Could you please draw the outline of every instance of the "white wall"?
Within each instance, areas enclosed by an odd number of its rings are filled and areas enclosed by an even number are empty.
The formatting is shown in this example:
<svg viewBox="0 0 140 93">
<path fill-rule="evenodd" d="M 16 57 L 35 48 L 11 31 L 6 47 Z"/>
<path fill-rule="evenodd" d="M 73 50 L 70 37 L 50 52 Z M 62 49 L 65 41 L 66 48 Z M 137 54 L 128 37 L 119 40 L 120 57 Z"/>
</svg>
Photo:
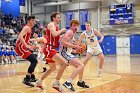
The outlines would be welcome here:
<svg viewBox="0 0 140 93">
<path fill-rule="evenodd" d="M 64 27 L 65 25 L 65 17 L 64 13 L 67 11 L 71 11 L 74 12 L 75 18 L 79 19 L 79 10 L 87 9 L 89 12 L 89 21 L 91 21 L 93 27 L 96 28 L 97 28 L 98 24 L 97 26 L 98 20 L 98 15 L 97 10 L 98 12 L 98 6 L 97 8 L 98 3 L 96 2 L 83 2 L 85 3 L 81 2 L 83 3 L 75 3 L 63 5 L 61 5 L 60 9 L 62 10 L 60 10 L 62 13 L 62 18 L 61 27 Z M 38 14 L 36 15 L 40 18 L 38 19 L 45 20 L 47 21 L 45 22 L 49 22 L 50 20 L 50 14 L 55 11 L 57 11 L 57 6 L 49 6 L 45 8 L 43 7 L 38 7 L 34 6 L 33 11 L 34 14 Z M 100 23 L 102 24 L 103 20 L 105 22 L 103 23 L 109 24 L 109 5 L 119 4 L 117 3 L 112 0 L 105 0 L 107 1 L 103 1 L 101 4 L 101 8 L 100 6 L 101 11 L 100 20 L 101 20 Z M 135 21 L 138 22 L 140 22 L 140 16 L 139 18 L 140 12 L 140 4 L 136 4 L 135 6 L 134 4 L 134 11 L 136 19 Z M 108 25 L 101 25 L 99 26 L 102 27 L 104 30 L 106 26 L 110 26 Z M 130 32 L 131 30 L 133 31 L 137 31 L 138 33 L 138 29 L 133 29 L 127 30 Z M 104 33 L 108 33 L 109 32 L 111 34 L 112 32 L 112 31 L 108 31 L 108 32 L 104 32 Z M 128 4 L 129 3 L 130 3 L 134 0 L 129 0 Z M 43 13 L 46 16 L 44 17 L 42 18 Z M 139 2 L 140 2 L 139 0 L 136 1 Z M 46 11 L 46 15 L 45 14 Z"/>
<path fill-rule="evenodd" d="M 117 51 L 117 55 L 126 55 L 130 54 L 130 37 L 128 36 L 117 36 L 116 39 L 116 45 Z"/>
<path fill-rule="evenodd" d="M 20 13 L 25 14 L 27 13 L 27 4 L 28 6 L 27 0 L 25 0 L 25 6 L 20 6 Z"/>
<path fill-rule="evenodd" d="M 27 9 L 26 11 L 27 8 L 24 6 L 20 6 L 20 13 L 27 13 Z"/>
</svg>

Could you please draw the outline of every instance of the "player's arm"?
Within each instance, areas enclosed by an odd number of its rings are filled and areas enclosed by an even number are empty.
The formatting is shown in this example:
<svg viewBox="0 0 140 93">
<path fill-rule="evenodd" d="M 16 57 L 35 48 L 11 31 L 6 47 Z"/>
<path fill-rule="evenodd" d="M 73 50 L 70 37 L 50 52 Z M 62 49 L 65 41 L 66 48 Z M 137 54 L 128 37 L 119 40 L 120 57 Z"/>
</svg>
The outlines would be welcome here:
<svg viewBox="0 0 140 93">
<path fill-rule="evenodd" d="M 72 52 L 73 53 L 77 53 L 77 51 L 73 49 Z"/>
<path fill-rule="evenodd" d="M 52 34 L 53 37 L 57 37 L 59 35 L 63 32 L 67 30 L 64 28 L 58 31 L 56 31 L 56 26 L 52 23 L 51 22 L 48 26 L 49 29 L 51 34 Z"/>
<path fill-rule="evenodd" d="M 78 42 L 78 44 L 82 42 L 83 38 L 85 38 L 85 37 L 84 33 L 81 33 L 81 34 L 77 42 Z"/>
<path fill-rule="evenodd" d="M 27 42 L 29 43 L 27 44 L 32 45 L 30 41 Z"/>
<path fill-rule="evenodd" d="M 68 30 L 64 36 L 63 37 L 63 38 L 61 42 L 63 46 L 71 48 L 75 48 L 76 46 L 76 45 L 69 43 L 69 41 L 73 36 L 73 32 L 69 30 Z"/>
<path fill-rule="evenodd" d="M 28 33 L 30 33 L 28 32 L 32 29 L 28 26 L 25 26 L 22 30 L 20 34 L 19 35 L 19 39 L 22 43 L 23 44 L 28 48 L 28 45 L 25 41 L 23 37 Z"/>
<path fill-rule="evenodd" d="M 47 40 L 43 37 L 39 38 L 34 39 L 36 38 L 34 38 L 29 40 L 33 42 L 37 41 L 38 43 L 42 42 L 40 43 L 44 42 L 42 43 L 47 43 Z"/>
<path fill-rule="evenodd" d="M 100 32 L 95 29 L 94 28 L 94 33 L 98 36 L 100 37 L 99 43 L 101 43 L 103 41 L 104 37 Z"/>
</svg>

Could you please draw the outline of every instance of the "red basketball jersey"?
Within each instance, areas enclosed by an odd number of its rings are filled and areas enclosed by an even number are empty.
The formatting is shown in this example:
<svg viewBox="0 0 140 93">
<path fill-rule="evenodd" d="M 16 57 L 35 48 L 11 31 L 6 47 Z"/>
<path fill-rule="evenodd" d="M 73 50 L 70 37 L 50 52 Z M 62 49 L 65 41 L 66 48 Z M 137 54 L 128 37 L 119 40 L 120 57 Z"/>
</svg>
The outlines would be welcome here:
<svg viewBox="0 0 140 93">
<path fill-rule="evenodd" d="M 28 33 L 23 37 L 26 43 L 28 44 L 29 40 L 31 36 L 32 31 L 29 32 L 31 33 Z M 16 45 L 18 45 L 22 43 L 18 38 Z"/>
<path fill-rule="evenodd" d="M 55 48 L 58 48 L 59 46 L 59 41 L 60 35 L 56 36 L 58 37 L 53 37 L 51 34 L 49 29 L 47 27 L 46 31 L 47 41 L 47 45 L 49 45 Z M 57 25 L 56 27 L 56 31 L 59 31 L 59 29 Z"/>
</svg>

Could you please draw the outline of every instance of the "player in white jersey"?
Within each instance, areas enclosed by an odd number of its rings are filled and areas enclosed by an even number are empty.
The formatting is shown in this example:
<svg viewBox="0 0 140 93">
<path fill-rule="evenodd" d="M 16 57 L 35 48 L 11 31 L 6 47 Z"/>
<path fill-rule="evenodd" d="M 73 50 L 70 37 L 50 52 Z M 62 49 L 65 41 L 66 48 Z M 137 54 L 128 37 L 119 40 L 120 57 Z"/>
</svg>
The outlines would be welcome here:
<svg viewBox="0 0 140 93">
<path fill-rule="evenodd" d="M 43 52 L 43 44 L 40 43 L 36 41 L 33 41 L 38 38 L 42 38 L 43 37 L 38 37 L 38 32 L 36 30 L 33 34 L 33 38 L 29 40 L 33 42 L 36 47 L 38 47 L 37 51 L 35 52 L 39 52 L 37 54 L 37 59 L 40 61 L 43 68 L 43 72 L 45 72 L 47 70 L 45 64 L 46 64 L 46 60 L 44 63 L 43 60 L 45 56 Z"/>
<path fill-rule="evenodd" d="M 104 55 L 101 48 L 99 44 L 100 43 L 103 41 L 104 37 L 100 32 L 95 29 L 94 30 L 91 26 L 91 22 L 86 22 L 85 27 L 86 25 L 86 31 L 85 31 L 81 34 L 79 39 L 78 41 L 79 43 L 82 42 L 82 39 L 85 38 L 87 46 L 87 50 L 86 57 L 83 62 L 85 66 L 89 60 L 92 56 L 93 55 L 97 56 L 98 57 L 100 61 L 99 66 L 99 68 L 97 72 L 97 76 L 100 77 L 101 75 L 102 70 L 104 62 Z M 83 72 L 85 71 L 82 71 L 79 75 L 79 80 L 77 84 L 77 85 L 81 87 L 86 88 L 86 87 L 83 83 L 82 78 L 83 80 Z M 100 38 L 100 40 L 97 39 L 97 36 L 101 37 Z"/>
<path fill-rule="evenodd" d="M 72 54 L 71 54 L 73 51 L 73 49 L 79 50 L 82 48 L 78 45 L 75 45 L 74 43 L 75 39 L 74 37 L 78 29 L 79 24 L 80 24 L 78 20 L 73 19 L 73 20 L 70 21 L 70 29 L 68 31 L 67 30 L 65 34 L 61 36 L 60 41 L 61 46 L 59 46 L 63 49 L 60 49 L 60 52 L 63 57 L 69 62 L 69 64 L 75 67 L 75 69 L 71 75 L 65 83 L 63 84 L 64 86 L 72 91 L 76 91 L 75 90 L 72 84 L 73 79 L 78 75 L 79 75 L 80 72 L 83 71 L 84 67 L 84 64 L 77 58 Z"/>
</svg>

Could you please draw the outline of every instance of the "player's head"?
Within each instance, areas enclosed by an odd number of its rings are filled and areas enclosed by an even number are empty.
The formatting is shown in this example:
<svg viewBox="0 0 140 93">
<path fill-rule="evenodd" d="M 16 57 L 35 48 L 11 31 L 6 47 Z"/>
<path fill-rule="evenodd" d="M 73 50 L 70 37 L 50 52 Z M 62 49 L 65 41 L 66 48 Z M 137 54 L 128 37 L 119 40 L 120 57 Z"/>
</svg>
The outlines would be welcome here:
<svg viewBox="0 0 140 93">
<path fill-rule="evenodd" d="M 86 30 L 89 30 L 90 32 L 91 28 L 91 21 L 90 23 L 89 21 L 85 23 Z"/>
<path fill-rule="evenodd" d="M 35 16 L 31 15 L 32 16 L 28 16 L 27 20 L 30 25 L 33 26 L 34 26 L 35 22 Z"/>
<path fill-rule="evenodd" d="M 33 34 L 33 37 L 36 38 L 38 37 L 38 32 L 36 30 Z"/>
<path fill-rule="evenodd" d="M 77 31 L 80 24 L 80 22 L 78 20 L 74 19 L 70 21 L 70 27 L 75 33 Z"/>
<path fill-rule="evenodd" d="M 59 24 L 61 20 L 61 17 L 59 12 L 55 12 L 53 13 L 52 13 L 50 17 L 52 22 L 55 21 Z"/>
</svg>

